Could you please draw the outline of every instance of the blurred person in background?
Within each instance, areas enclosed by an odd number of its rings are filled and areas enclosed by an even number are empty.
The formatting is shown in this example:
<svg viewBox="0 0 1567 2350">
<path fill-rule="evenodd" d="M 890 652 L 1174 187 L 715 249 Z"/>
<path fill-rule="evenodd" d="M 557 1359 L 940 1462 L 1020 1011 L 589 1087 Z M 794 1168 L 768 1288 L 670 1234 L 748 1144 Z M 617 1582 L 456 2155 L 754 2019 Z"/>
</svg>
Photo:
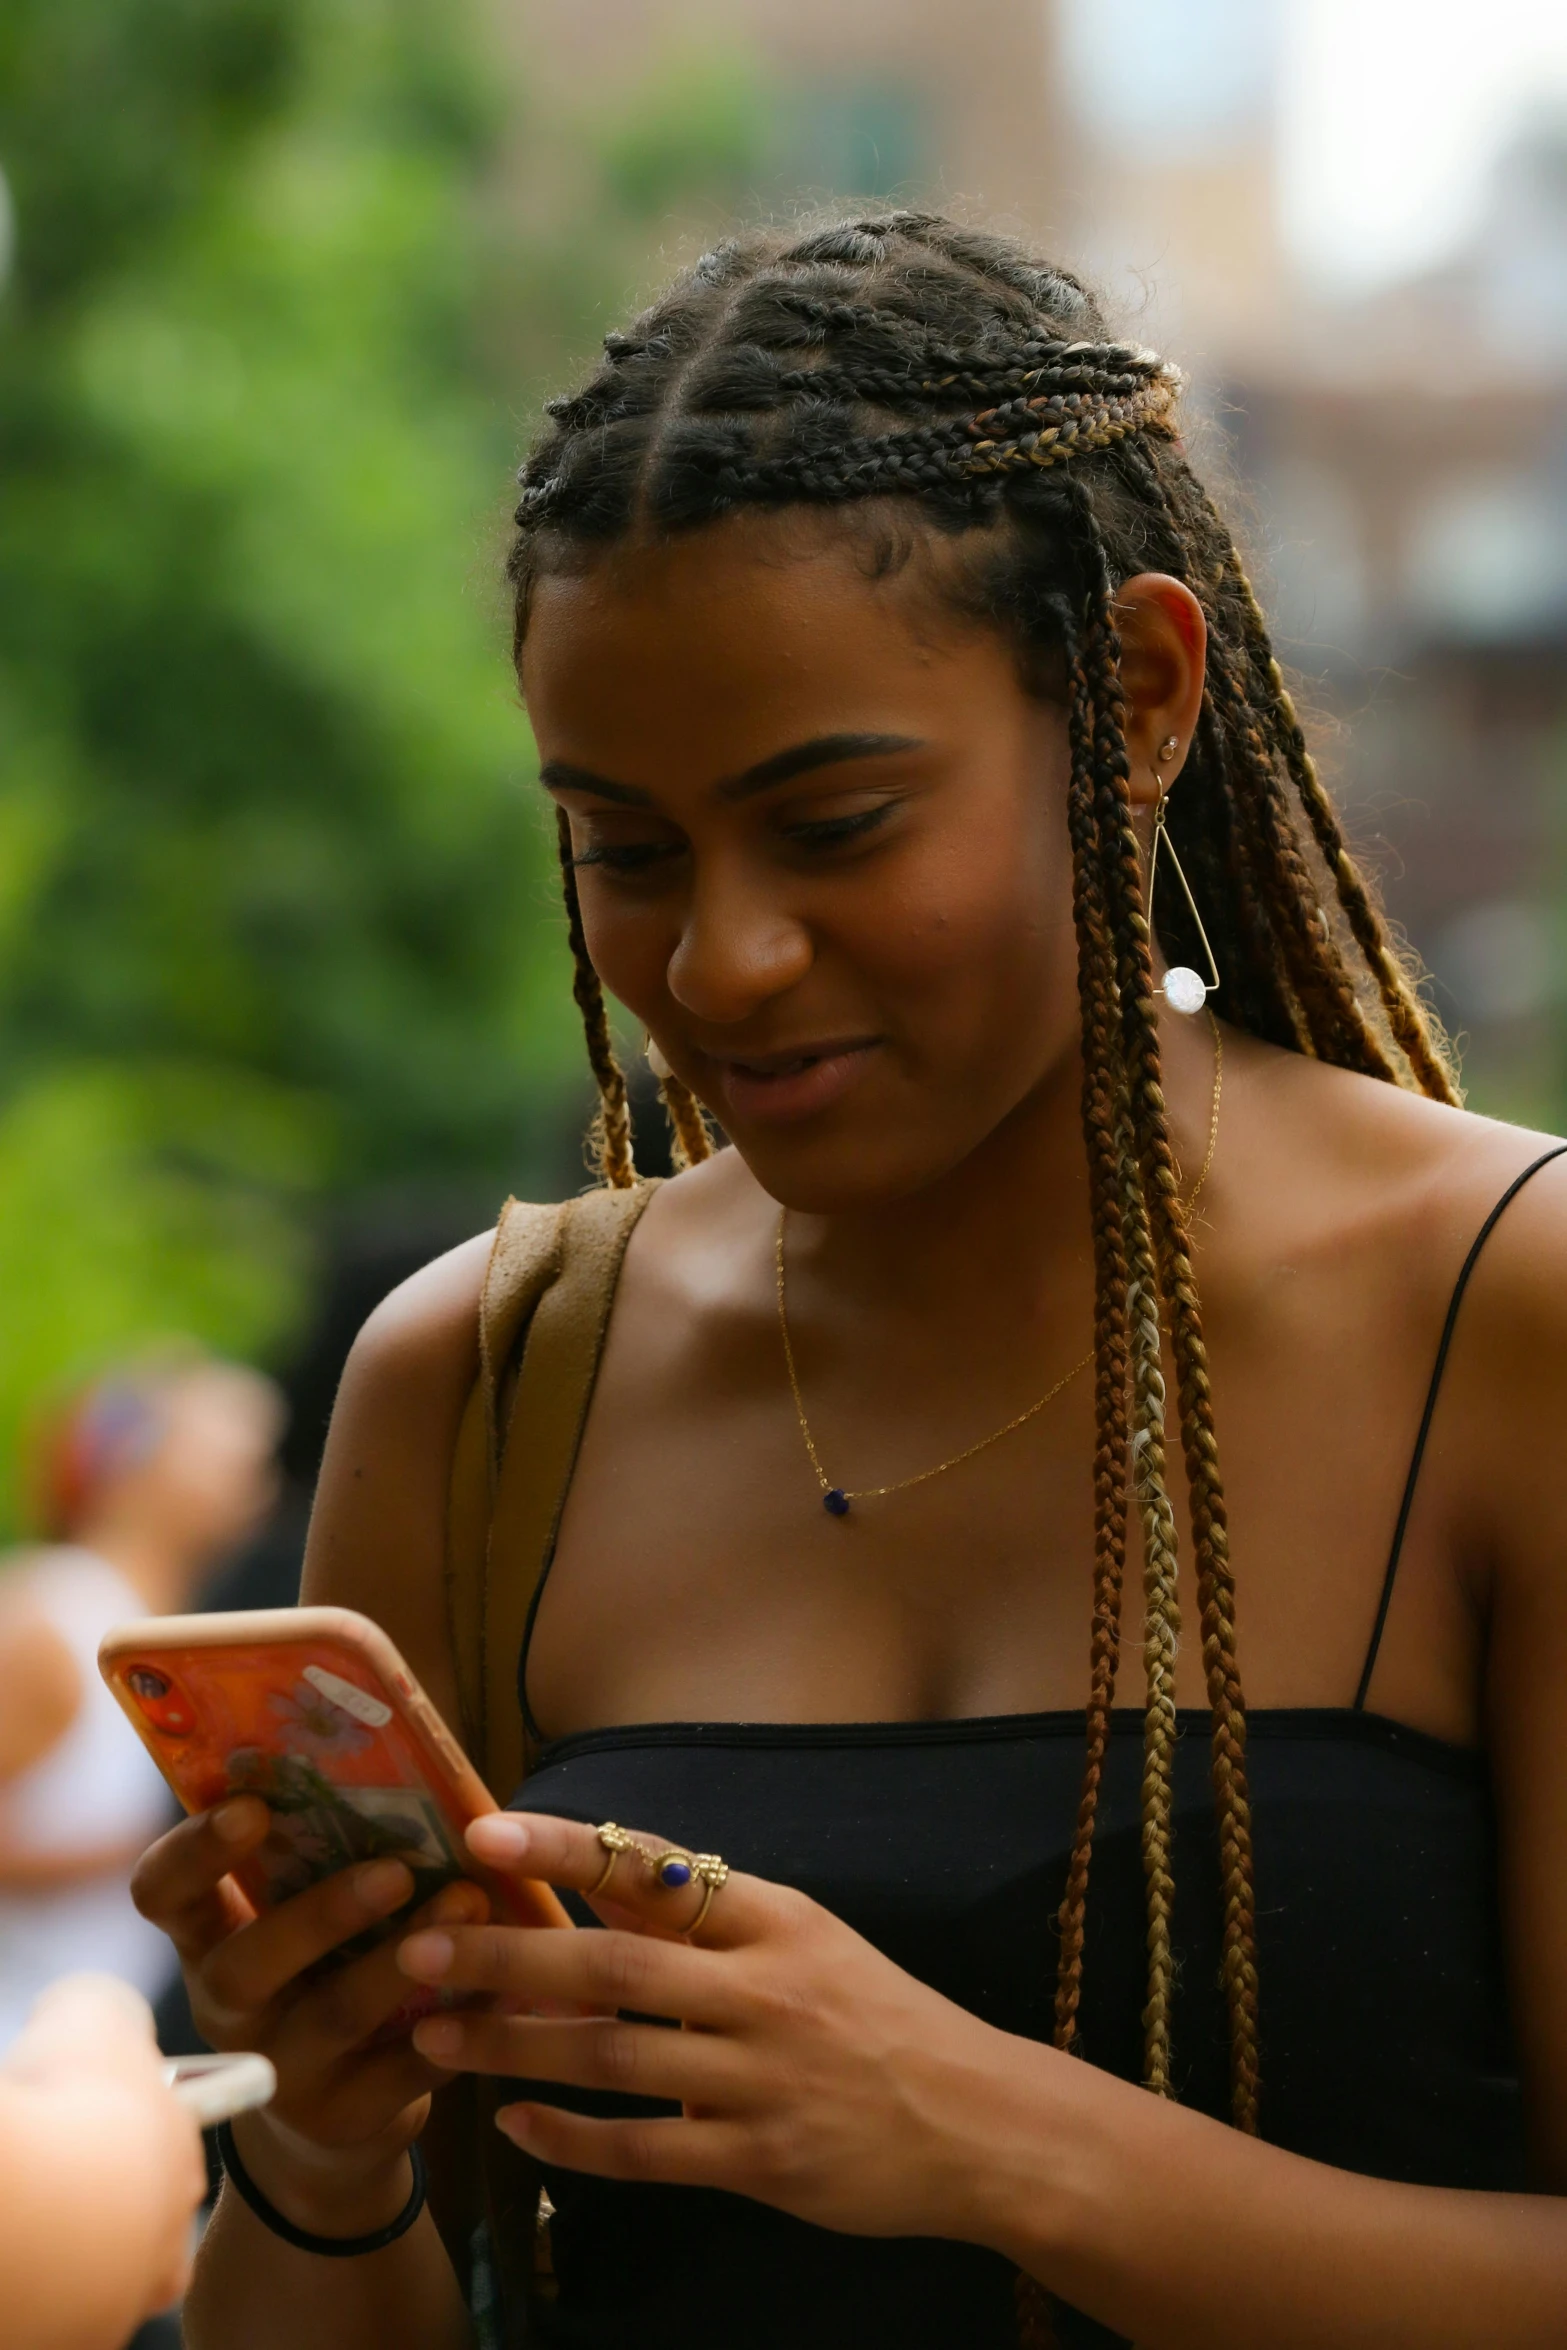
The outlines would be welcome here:
<svg viewBox="0 0 1567 2350">
<path fill-rule="evenodd" d="M 7 2350 L 120 2350 L 137 2322 L 178 2298 L 188 2269 L 193 2216 L 206 2188 L 198 2127 L 164 2082 L 146 2003 L 112 1976 L 75 1975 L 41 1996 L 0 2068 L 0 2329 Z"/>
<path fill-rule="evenodd" d="M 153 1998 L 170 1976 L 167 1944 L 130 1903 L 128 1880 L 131 1860 L 169 1818 L 168 1790 L 96 1671 L 97 1644 L 112 1625 L 192 1605 L 206 1577 L 260 1525 L 271 1503 L 283 1409 L 273 1383 L 249 1369 L 194 1354 L 102 1378 L 73 1400 L 46 1428 L 35 1465 L 38 1517 L 48 1541 L 19 1559 L 0 1581 L 0 2050 L 16 2037 L 36 1996 L 55 1978 L 86 1966 L 114 1974 Z"/>
</svg>

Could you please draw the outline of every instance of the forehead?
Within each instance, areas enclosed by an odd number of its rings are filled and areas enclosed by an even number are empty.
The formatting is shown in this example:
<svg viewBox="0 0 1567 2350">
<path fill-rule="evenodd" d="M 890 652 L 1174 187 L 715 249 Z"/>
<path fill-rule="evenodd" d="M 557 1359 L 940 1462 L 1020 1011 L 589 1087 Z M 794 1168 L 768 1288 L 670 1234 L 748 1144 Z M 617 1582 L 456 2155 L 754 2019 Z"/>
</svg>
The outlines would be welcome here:
<svg viewBox="0 0 1567 2350">
<path fill-rule="evenodd" d="M 977 696 L 1017 690 L 1009 650 L 998 634 L 943 607 L 933 562 L 922 548 L 878 577 L 865 536 L 810 513 L 793 510 L 778 516 L 744 514 L 684 535 L 614 548 L 599 559 L 542 577 L 534 588 L 521 668 L 522 687 L 542 750 L 629 781 L 661 742 L 679 743 L 685 756 L 707 744 L 714 772 L 737 770 L 785 743 L 839 730 L 930 731 Z"/>
</svg>

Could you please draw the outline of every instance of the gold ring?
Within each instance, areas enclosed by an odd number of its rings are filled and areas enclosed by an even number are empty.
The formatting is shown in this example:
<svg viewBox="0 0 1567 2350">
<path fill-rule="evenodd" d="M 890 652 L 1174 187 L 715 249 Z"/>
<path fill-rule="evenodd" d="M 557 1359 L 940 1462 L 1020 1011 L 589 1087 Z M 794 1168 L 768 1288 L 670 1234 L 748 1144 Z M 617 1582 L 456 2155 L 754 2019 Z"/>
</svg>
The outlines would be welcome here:
<svg viewBox="0 0 1567 2350">
<path fill-rule="evenodd" d="M 718 1882 L 711 1877 L 706 1877 L 703 1881 L 704 1888 L 701 1906 L 694 1920 L 683 1932 L 686 1939 L 693 1939 L 704 1923 L 712 1904 L 715 1893 L 718 1889 Z"/>
<path fill-rule="evenodd" d="M 595 1830 L 596 1837 L 608 1856 L 600 1876 L 588 1890 L 587 1898 L 593 1899 L 607 1886 L 621 1852 L 636 1848 L 634 1839 L 614 1822 L 605 1822 Z"/>
<path fill-rule="evenodd" d="M 705 1893 L 697 1917 L 682 1933 L 694 1934 L 705 1920 L 715 1893 L 724 1885 L 730 1872 L 727 1863 L 717 1854 L 693 1852 L 675 1845 L 657 1851 L 613 1822 L 604 1822 L 594 1831 L 607 1856 L 605 1867 L 588 1894 L 589 1899 L 605 1889 L 621 1852 L 634 1852 L 658 1886 L 670 1891 L 683 1889 L 694 1881 L 702 1884 Z"/>
</svg>

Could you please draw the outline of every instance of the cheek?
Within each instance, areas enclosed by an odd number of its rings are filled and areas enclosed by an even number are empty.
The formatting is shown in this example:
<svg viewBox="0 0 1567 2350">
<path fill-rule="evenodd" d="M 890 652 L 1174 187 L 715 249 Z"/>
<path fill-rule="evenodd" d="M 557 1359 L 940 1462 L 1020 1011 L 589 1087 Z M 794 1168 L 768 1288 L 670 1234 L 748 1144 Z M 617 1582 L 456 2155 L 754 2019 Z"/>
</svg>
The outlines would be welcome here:
<svg viewBox="0 0 1567 2350">
<path fill-rule="evenodd" d="M 995 822 L 966 826 L 961 836 L 936 842 L 903 869 L 859 941 L 861 964 L 886 993 L 889 1011 L 905 1006 L 934 1045 L 960 1041 L 984 1026 L 993 1052 L 1001 1034 L 1033 1035 L 1076 1015 L 1076 998 L 1070 864 L 1065 837 L 1036 805 L 1018 823 Z"/>
<path fill-rule="evenodd" d="M 585 874 L 578 888 L 589 957 L 604 987 L 636 1017 L 650 1023 L 666 1002 L 668 966 L 681 940 L 681 907 L 659 899 L 637 901 L 600 886 Z"/>
</svg>

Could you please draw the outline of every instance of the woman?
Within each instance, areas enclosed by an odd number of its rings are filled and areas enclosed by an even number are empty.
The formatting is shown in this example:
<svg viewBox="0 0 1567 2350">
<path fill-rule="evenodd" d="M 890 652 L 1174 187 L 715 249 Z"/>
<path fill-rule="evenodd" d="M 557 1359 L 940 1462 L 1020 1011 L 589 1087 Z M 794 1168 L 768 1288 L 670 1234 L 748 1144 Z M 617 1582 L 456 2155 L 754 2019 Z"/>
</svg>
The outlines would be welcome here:
<svg viewBox="0 0 1567 2350">
<path fill-rule="evenodd" d="M 1007 2343 L 1540 2345 L 1560 2338 L 1567 2189 L 1567 2045 L 1555 1991 L 1567 1949 L 1563 1505 L 1543 1464 L 1565 1401 L 1563 1173 L 1539 1138 L 1462 1115 L 1444 1049 L 1341 840 L 1229 537 L 1180 449 L 1172 371 L 1108 333 L 1080 285 L 1001 241 L 904 214 L 723 246 L 622 337 L 527 463 L 514 559 L 520 676 L 554 803 L 609 1186 L 634 1181 L 600 983 L 645 1025 L 689 1169 L 648 1198 L 632 1232 L 521 1668 L 536 1752 L 517 1812 L 473 1831 L 482 1857 L 589 1897 L 609 1932 L 426 1929 L 318 1985 L 312 1962 L 408 1890 L 335 1883 L 253 1923 L 223 1873 L 263 1826 L 244 1802 L 178 1831 L 144 1865 L 142 1901 L 175 1935 L 212 2037 L 270 2048 L 285 2087 L 236 2147 L 248 2199 L 225 2198 L 191 2299 L 193 2344 L 421 2347 L 468 2339 L 458 2287 L 408 2175 L 429 2092 L 457 2071 L 532 2084 L 499 2118 L 548 2180 L 557 2299 L 537 2298 L 529 2339 L 582 2345 Z M 475 1357 L 486 1239 L 417 1277 L 367 1327 L 338 1405 L 306 1585 L 385 1622 L 443 1706 L 458 1696 L 440 1592 L 447 1480 Z M 378 2043 L 410 1979 L 503 1997 Z M 1146 1709 L 1118 1681 L 1123 1573 L 1142 1591 Z M 1469 1284 L 1438 1391 L 1432 1362 L 1466 1250 L 1514 1188 Z M 1429 1387 L 1432 1441 L 1405 1480 Z"/>
</svg>

